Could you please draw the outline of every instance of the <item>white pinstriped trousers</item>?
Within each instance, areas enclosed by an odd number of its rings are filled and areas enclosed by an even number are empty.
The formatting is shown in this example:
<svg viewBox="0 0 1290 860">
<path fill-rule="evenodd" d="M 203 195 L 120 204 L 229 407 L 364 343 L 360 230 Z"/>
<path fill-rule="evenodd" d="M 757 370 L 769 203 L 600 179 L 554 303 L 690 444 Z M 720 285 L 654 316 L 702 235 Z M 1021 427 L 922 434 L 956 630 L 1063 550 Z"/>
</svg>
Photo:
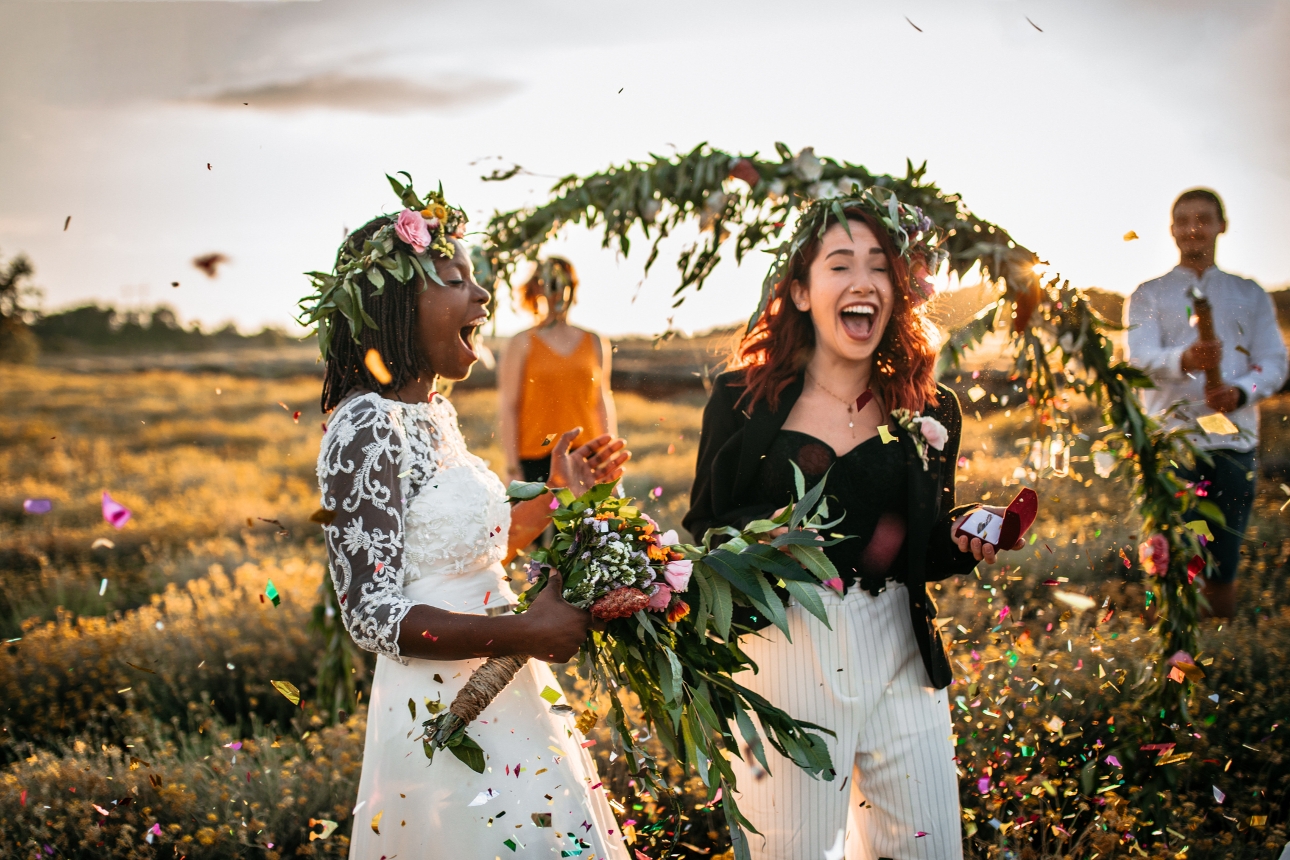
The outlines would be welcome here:
<svg viewBox="0 0 1290 860">
<path fill-rule="evenodd" d="M 845 828 L 845 860 L 962 860 L 960 812 L 947 691 L 931 689 L 911 625 L 907 587 L 891 584 L 877 597 L 854 587 L 845 597 L 825 588 L 820 590 L 832 631 L 796 604 L 787 609 L 792 642 L 774 626 L 740 640 L 740 646 L 759 667 L 759 673 L 743 672 L 735 678 L 796 718 L 834 730 L 836 738 L 825 737 L 838 776 L 830 782 L 811 778 L 765 743 L 765 751 L 773 776 L 766 776 L 741 740 L 745 761 L 732 760 L 738 783 L 740 809 L 762 835 L 748 834 L 753 860 L 823 860 Z"/>
</svg>

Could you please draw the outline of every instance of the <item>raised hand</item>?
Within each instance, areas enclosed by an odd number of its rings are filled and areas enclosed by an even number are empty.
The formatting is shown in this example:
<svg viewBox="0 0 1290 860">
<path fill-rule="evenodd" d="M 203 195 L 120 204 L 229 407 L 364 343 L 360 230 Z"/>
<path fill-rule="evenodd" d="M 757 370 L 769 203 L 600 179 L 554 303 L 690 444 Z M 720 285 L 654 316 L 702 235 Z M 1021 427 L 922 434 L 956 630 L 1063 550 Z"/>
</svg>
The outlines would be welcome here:
<svg viewBox="0 0 1290 860">
<path fill-rule="evenodd" d="M 573 451 L 568 450 L 571 443 L 581 432 L 582 427 L 575 427 L 561 435 L 553 445 L 551 456 L 551 470 L 548 482 L 551 486 L 566 487 L 579 496 L 597 484 L 612 481 L 622 476 L 625 464 L 631 457 L 631 452 L 626 449 L 626 440 L 606 434 L 591 440 Z"/>
</svg>

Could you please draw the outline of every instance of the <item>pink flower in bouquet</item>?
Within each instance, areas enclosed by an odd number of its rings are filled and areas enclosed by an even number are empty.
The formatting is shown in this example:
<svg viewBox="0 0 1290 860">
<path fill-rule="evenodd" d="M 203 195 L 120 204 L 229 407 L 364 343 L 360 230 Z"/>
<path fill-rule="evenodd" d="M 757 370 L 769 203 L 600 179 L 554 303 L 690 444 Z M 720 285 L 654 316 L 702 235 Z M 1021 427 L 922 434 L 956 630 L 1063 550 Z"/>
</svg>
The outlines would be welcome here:
<svg viewBox="0 0 1290 860">
<path fill-rule="evenodd" d="M 102 494 L 102 511 L 104 519 L 116 529 L 122 529 L 133 514 L 129 509 L 112 499 L 106 490 Z"/>
<path fill-rule="evenodd" d="M 670 586 L 664 583 L 658 583 L 655 592 L 650 596 L 647 608 L 651 611 L 665 611 L 671 601 L 673 592 Z"/>
<path fill-rule="evenodd" d="M 431 235 L 425 219 L 420 212 L 405 208 L 398 217 L 395 227 L 396 235 L 403 241 L 412 247 L 413 251 L 419 255 L 424 253 L 428 248 L 431 242 Z"/>
<path fill-rule="evenodd" d="M 1153 575 L 1164 576 L 1168 569 L 1169 555 L 1169 548 L 1167 540 L 1162 533 L 1154 533 L 1149 539 L 1141 544 L 1138 549 L 1139 561 L 1146 573 Z"/>
<path fill-rule="evenodd" d="M 664 575 L 669 586 L 676 591 L 685 591 L 688 587 L 692 572 L 692 562 L 688 560 L 670 561 L 664 568 Z"/>
<path fill-rule="evenodd" d="M 670 546 L 679 543 L 679 537 L 675 529 L 670 529 L 658 536 L 659 543 L 664 546 Z"/>
<path fill-rule="evenodd" d="M 948 440 L 948 431 L 939 421 L 931 417 L 924 417 L 919 423 L 919 429 L 922 436 L 932 448 L 939 451 L 943 449 Z"/>
</svg>

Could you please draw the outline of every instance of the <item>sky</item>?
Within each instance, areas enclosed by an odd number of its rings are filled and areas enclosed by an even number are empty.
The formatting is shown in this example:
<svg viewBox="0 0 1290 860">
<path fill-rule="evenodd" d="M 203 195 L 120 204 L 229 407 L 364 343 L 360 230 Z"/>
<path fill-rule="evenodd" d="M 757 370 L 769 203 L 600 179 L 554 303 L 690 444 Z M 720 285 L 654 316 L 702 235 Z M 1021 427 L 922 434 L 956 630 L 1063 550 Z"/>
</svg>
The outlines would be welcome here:
<svg viewBox="0 0 1290 860">
<path fill-rule="evenodd" d="M 0 2 L 0 255 L 28 254 L 48 311 L 93 301 L 129 306 L 166 303 L 202 326 L 291 327 L 296 302 L 309 290 L 303 271 L 328 268 L 344 232 L 398 205 L 382 174 L 406 169 L 423 189 L 438 181 L 479 228 L 492 212 L 544 201 L 555 177 L 709 143 L 728 151 L 773 153 L 774 141 L 901 174 L 908 156 L 982 217 L 1000 224 L 1076 284 L 1125 292 L 1177 263 L 1168 228 L 1169 202 L 1186 187 L 1216 188 L 1227 202 L 1230 229 L 1219 245 L 1219 265 L 1273 288 L 1290 283 L 1290 51 L 1290 3 L 1201 3 L 1184 0 L 950 0 L 626 3 L 609 0 L 286 2 Z M 570 231 L 550 247 L 572 257 L 584 283 L 572 321 L 612 335 L 701 330 L 746 319 L 754 306 L 766 263 L 754 257 L 737 269 L 730 254 L 702 292 L 671 310 L 679 236 L 643 281 L 639 251 L 622 260 L 586 231 Z M 191 265 L 193 257 L 218 251 L 230 259 L 211 280 Z M 530 172 L 504 183 L 484 183 L 480 176 L 515 162 Z M 497 330 L 508 334 L 526 322 L 502 301 Z"/>
</svg>

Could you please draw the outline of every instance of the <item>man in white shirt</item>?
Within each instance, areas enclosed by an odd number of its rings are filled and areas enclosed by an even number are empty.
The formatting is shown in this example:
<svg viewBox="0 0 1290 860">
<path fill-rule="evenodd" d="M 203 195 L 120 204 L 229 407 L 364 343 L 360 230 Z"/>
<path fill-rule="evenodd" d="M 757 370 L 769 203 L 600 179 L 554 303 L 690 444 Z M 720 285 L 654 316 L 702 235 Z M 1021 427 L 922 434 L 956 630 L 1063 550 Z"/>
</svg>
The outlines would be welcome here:
<svg viewBox="0 0 1290 860">
<path fill-rule="evenodd" d="M 1165 275 L 1140 285 L 1125 304 L 1128 361 L 1149 374 L 1156 387 L 1142 393 L 1146 411 L 1158 416 L 1175 404 L 1183 404 L 1166 421 L 1167 428 L 1192 427 L 1189 437 L 1214 460 L 1212 465 L 1197 461 L 1195 469 L 1177 469 L 1180 478 L 1202 486 L 1203 491 L 1224 513 L 1225 523 L 1209 522 L 1216 539 L 1208 546 L 1216 562 L 1205 574 L 1203 592 L 1214 616 L 1228 618 L 1234 614 L 1239 553 L 1254 496 L 1259 425 L 1258 400 L 1276 393 L 1286 379 L 1287 353 L 1271 298 L 1256 282 L 1221 271 L 1215 266 L 1216 240 L 1227 229 L 1222 201 L 1209 189 L 1194 189 L 1184 192 L 1174 203 L 1171 231 L 1180 253 L 1180 264 Z M 1192 319 L 1196 294 L 1206 297 L 1211 305 L 1216 341 L 1200 341 Z M 1222 412 L 1238 430 L 1227 434 L 1205 432 L 1196 419 Z M 1223 384 L 1207 389 L 1206 372 L 1218 370 Z"/>
</svg>

